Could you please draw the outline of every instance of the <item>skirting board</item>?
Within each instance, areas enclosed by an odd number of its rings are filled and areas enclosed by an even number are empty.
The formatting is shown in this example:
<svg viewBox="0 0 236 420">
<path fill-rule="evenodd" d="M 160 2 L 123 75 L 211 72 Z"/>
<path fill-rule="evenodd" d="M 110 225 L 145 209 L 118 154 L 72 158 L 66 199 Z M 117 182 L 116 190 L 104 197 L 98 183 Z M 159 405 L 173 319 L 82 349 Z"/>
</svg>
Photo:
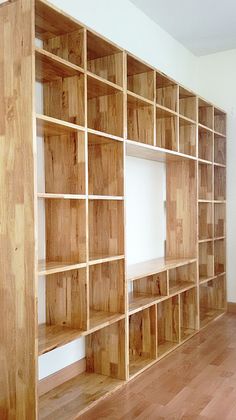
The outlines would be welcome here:
<svg viewBox="0 0 236 420">
<path fill-rule="evenodd" d="M 236 302 L 228 302 L 227 305 L 227 312 L 232 313 L 236 313 Z"/>
</svg>

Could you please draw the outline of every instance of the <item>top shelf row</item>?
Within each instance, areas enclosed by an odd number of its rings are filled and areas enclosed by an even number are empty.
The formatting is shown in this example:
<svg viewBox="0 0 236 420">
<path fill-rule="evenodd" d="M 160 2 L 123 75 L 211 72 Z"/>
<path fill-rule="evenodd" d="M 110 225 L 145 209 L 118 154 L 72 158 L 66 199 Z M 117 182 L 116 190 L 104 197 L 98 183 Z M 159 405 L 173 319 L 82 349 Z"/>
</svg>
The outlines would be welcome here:
<svg viewBox="0 0 236 420">
<path fill-rule="evenodd" d="M 129 54 L 127 54 L 127 59 L 125 63 L 123 50 L 85 28 L 74 19 L 61 14 L 40 0 L 36 1 L 36 21 L 35 32 L 38 42 L 36 44 L 49 53 L 54 55 L 83 70 L 86 70 L 123 89 L 124 85 L 124 65 L 127 69 L 127 90 L 139 96 L 148 101 L 155 103 L 179 114 L 193 121 L 198 122 L 222 135 L 226 135 L 226 116 L 224 112 L 202 99 L 197 100 L 197 96 L 192 92 L 180 86 L 173 80 Z M 53 26 L 49 23 L 53 21 Z"/>
</svg>

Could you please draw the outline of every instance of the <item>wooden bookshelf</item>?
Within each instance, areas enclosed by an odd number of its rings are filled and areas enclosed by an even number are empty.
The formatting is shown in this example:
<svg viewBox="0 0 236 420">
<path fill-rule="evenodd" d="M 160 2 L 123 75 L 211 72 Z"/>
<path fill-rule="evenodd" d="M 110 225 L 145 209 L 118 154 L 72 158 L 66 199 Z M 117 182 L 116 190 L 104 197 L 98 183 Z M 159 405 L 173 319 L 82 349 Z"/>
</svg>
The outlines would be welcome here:
<svg viewBox="0 0 236 420">
<path fill-rule="evenodd" d="M 3 288 L 7 292 L 0 301 L 4 317 L 11 307 L 12 314 L 3 325 L 3 382 L 8 384 L 11 377 L 12 390 L 6 389 L 2 399 L 5 416 L 35 419 L 53 418 L 70 419 L 75 418 L 176 348 L 226 310 L 226 113 L 143 61 L 93 31 L 44 0 L 29 2 L 18 0 L 1 5 L 0 13 L 5 33 L 0 53 L 4 75 L 11 67 L 12 77 L 4 79 L 4 86 L 0 84 L 2 96 L 9 103 L 6 92 L 12 88 L 12 79 L 17 100 L 16 112 L 2 116 L 3 162 L 0 178 L 3 208 L 3 248 L 5 261 L 2 276 Z M 127 266 L 125 243 L 125 161 L 127 155 L 164 163 L 166 167 L 166 239 L 165 256 Z M 38 357 L 55 356 L 53 352 L 82 337 L 85 343 L 79 371 L 72 368 L 69 374 L 58 372 L 56 385 L 47 377 L 37 384 Z M 38 323 L 37 313 L 38 287 L 45 283 L 45 321 Z M 21 372 L 21 384 L 15 382 L 15 368 Z M 11 267 L 11 283 L 5 267 Z M 40 398 L 35 392 L 40 384 Z M 13 185 L 9 192 L 5 185 Z"/>
</svg>

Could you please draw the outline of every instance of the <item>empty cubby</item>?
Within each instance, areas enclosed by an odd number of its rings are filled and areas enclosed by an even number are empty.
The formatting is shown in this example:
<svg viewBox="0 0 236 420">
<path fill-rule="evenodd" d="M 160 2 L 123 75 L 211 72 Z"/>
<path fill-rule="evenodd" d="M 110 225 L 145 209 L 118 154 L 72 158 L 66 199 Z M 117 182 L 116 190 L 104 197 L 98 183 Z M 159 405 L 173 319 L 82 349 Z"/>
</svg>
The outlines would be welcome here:
<svg viewBox="0 0 236 420">
<path fill-rule="evenodd" d="M 198 227 L 199 225 L 199 240 L 202 240 L 209 239 L 213 238 L 213 204 L 211 203 L 199 203 L 199 209 L 198 213 L 199 221 Z"/>
<path fill-rule="evenodd" d="M 175 268 L 169 270 L 169 290 L 170 294 L 174 294 L 190 286 L 195 284 L 197 279 L 196 262 L 193 262 L 193 263 L 182 266 Z"/>
<path fill-rule="evenodd" d="M 123 136 L 123 94 L 121 90 L 102 81 L 92 77 L 93 76 L 87 76 L 87 106 L 88 128 L 103 132 L 121 137 Z"/>
<path fill-rule="evenodd" d="M 129 310 L 134 310 L 146 304 L 153 302 L 162 297 L 167 295 L 167 272 L 163 272 L 138 279 L 134 280 L 135 281 L 130 282 L 129 305 Z"/>
<path fill-rule="evenodd" d="M 161 302 L 157 304 L 157 315 L 158 337 L 158 355 L 159 357 L 163 355 L 169 351 L 176 346 L 179 342 L 179 330 L 180 326 L 179 321 L 179 299 L 178 295 Z"/>
<path fill-rule="evenodd" d="M 179 118 L 179 149 L 180 153 L 187 154 L 187 155 L 196 156 L 196 133 L 197 135 L 196 128 L 196 124 L 182 118 Z"/>
<path fill-rule="evenodd" d="M 159 105 L 169 109 L 173 111 L 177 112 L 178 94 L 178 85 L 173 81 L 166 76 L 161 73 L 156 72 L 156 103 Z"/>
<path fill-rule="evenodd" d="M 225 311 L 226 307 L 226 303 L 225 299 L 226 293 L 226 289 L 225 276 L 223 275 L 208 281 L 208 282 L 201 285 L 199 289 L 200 311 L 200 327 L 204 327 L 210 322 Z"/>
<path fill-rule="evenodd" d="M 95 260 L 124 254 L 124 203 L 120 200 L 102 200 L 89 200 L 89 260 Z"/>
<path fill-rule="evenodd" d="M 122 259 L 89 266 L 89 312 L 90 328 L 93 328 L 107 320 L 116 314 L 124 313 L 125 309 L 125 296 L 124 265 L 124 260 Z"/>
<path fill-rule="evenodd" d="M 214 130 L 218 133 L 223 134 L 221 135 L 226 135 L 226 114 L 222 111 L 216 108 L 214 108 Z"/>
<path fill-rule="evenodd" d="M 130 55 L 127 55 L 127 89 L 132 92 L 145 98 L 152 101 L 154 100 L 154 70 L 148 66 Z"/>
<path fill-rule="evenodd" d="M 147 144 L 152 145 L 154 144 L 154 106 L 140 99 L 135 98 L 131 95 L 127 95 L 127 135 L 128 139 Z"/>
<path fill-rule="evenodd" d="M 214 276 L 214 258 L 213 245 L 213 241 L 209 242 L 200 243 L 199 246 L 199 281 L 200 283 Z"/>
<path fill-rule="evenodd" d="M 147 365 L 152 361 L 156 359 L 157 355 L 157 335 L 156 312 L 156 306 L 154 305 L 149 308 L 143 310 L 129 316 L 129 375 L 132 376 Z"/>
<path fill-rule="evenodd" d="M 225 272 L 226 270 L 226 257 L 225 240 L 223 239 L 219 239 L 221 240 L 215 240 L 214 243 L 214 259 L 215 275 L 217 275 Z"/>
<path fill-rule="evenodd" d="M 90 195 L 101 195 L 124 196 L 123 175 L 124 166 L 123 161 L 123 143 L 120 141 L 92 134 L 88 134 L 88 190 Z"/>
<path fill-rule="evenodd" d="M 200 126 L 198 128 L 198 158 L 204 160 L 212 162 L 213 160 L 213 132 L 210 131 Z"/>
<path fill-rule="evenodd" d="M 198 182 L 198 193 L 199 199 L 206 200 L 212 200 L 213 198 L 213 167 L 211 164 L 199 163 Z"/>
<path fill-rule="evenodd" d="M 178 135 L 177 130 L 178 124 L 176 115 L 168 111 L 161 109 L 157 107 L 156 112 L 156 146 L 170 150 L 177 151 L 177 137 Z"/>
<path fill-rule="evenodd" d="M 200 124 L 207 127 L 211 129 L 213 129 L 213 106 L 205 101 L 199 98 L 198 101 L 198 120 L 199 124 Z"/>
<path fill-rule="evenodd" d="M 214 206 L 214 234 L 215 238 L 217 238 L 225 236 L 226 230 L 225 232 L 226 226 L 226 205 L 223 203 L 215 203 Z"/>
<path fill-rule="evenodd" d="M 226 168 L 217 166 L 214 166 L 214 196 L 215 200 L 222 201 L 226 200 Z"/>
<path fill-rule="evenodd" d="M 218 134 L 214 134 L 214 162 L 217 163 L 221 164 L 226 165 L 226 138 Z"/>
<path fill-rule="evenodd" d="M 197 100 L 196 95 L 195 95 L 190 91 L 180 86 L 179 89 L 179 114 L 194 121 L 196 121 L 197 111 Z"/>
<path fill-rule="evenodd" d="M 180 294 L 180 340 L 182 341 L 188 338 L 197 331 L 198 325 L 198 314 L 197 293 L 197 289 L 193 288 L 184 292 Z"/>
</svg>

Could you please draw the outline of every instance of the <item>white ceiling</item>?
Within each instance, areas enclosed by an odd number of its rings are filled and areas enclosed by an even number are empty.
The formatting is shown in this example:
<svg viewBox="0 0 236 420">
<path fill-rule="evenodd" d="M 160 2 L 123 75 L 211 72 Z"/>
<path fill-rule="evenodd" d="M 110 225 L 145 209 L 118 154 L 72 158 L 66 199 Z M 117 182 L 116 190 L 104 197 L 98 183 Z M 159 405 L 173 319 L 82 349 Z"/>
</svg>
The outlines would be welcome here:
<svg viewBox="0 0 236 420">
<path fill-rule="evenodd" d="M 196 55 L 203 55 L 230 49 L 236 48 L 236 0 L 144 0 L 130 0 L 134 4 L 166 31 Z"/>
</svg>

